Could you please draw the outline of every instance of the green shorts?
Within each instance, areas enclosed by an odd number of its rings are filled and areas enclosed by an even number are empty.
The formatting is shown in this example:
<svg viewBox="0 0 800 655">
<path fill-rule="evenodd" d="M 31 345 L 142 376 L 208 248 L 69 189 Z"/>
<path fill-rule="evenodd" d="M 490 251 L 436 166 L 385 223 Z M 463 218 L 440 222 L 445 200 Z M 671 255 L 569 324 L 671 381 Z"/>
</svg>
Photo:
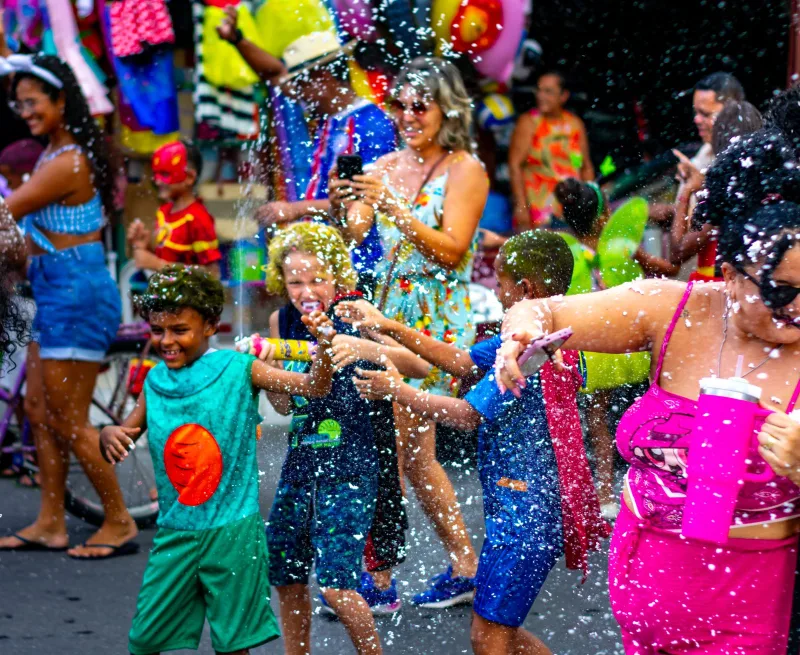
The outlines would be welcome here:
<svg viewBox="0 0 800 655">
<path fill-rule="evenodd" d="M 213 648 L 218 652 L 230 652 L 254 647 L 278 637 L 279 629 L 270 605 L 267 545 L 262 519 L 258 513 L 247 518 L 212 530 L 185 531 L 162 528 L 157 532 L 144 576 L 129 637 L 129 651 L 134 655 L 143 655 L 177 649 L 197 649 L 205 620 L 209 621 Z"/>
</svg>

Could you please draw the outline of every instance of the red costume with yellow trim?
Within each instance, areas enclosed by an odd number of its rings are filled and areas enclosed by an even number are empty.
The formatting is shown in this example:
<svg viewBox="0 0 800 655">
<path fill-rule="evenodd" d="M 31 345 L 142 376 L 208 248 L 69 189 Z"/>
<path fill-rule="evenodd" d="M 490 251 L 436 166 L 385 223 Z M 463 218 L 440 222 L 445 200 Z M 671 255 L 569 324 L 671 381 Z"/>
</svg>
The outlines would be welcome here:
<svg viewBox="0 0 800 655">
<path fill-rule="evenodd" d="M 196 200 L 185 209 L 176 212 L 172 211 L 172 203 L 165 204 L 158 211 L 156 217 L 156 229 L 155 254 L 160 258 L 171 263 L 180 263 L 186 265 L 209 265 L 222 259 L 213 218 L 200 200 Z"/>
</svg>

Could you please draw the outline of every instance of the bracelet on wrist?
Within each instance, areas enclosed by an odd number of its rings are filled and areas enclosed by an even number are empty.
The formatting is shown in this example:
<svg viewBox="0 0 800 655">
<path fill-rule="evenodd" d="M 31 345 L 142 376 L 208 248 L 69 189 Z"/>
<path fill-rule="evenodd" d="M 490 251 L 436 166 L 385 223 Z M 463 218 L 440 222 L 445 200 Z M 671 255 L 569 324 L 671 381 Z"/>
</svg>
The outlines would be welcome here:
<svg viewBox="0 0 800 655">
<path fill-rule="evenodd" d="M 233 38 L 231 40 L 232 45 L 238 45 L 244 38 L 243 34 L 241 30 L 242 29 L 237 28 L 234 32 Z"/>
</svg>

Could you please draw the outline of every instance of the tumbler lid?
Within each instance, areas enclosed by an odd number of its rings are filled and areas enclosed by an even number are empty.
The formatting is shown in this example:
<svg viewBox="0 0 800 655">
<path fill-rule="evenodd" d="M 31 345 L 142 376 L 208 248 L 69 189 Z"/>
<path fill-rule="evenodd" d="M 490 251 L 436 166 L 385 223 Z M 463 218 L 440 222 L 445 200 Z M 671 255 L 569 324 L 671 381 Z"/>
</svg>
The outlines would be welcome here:
<svg viewBox="0 0 800 655">
<path fill-rule="evenodd" d="M 744 379 L 734 377 L 728 378 L 708 377 L 700 380 L 701 393 L 724 396 L 737 397 L 745 396 L 751 398 L 756 402 L 760 400 L 763 390 L 759 387 L 751 384 Z"/>
</svg>

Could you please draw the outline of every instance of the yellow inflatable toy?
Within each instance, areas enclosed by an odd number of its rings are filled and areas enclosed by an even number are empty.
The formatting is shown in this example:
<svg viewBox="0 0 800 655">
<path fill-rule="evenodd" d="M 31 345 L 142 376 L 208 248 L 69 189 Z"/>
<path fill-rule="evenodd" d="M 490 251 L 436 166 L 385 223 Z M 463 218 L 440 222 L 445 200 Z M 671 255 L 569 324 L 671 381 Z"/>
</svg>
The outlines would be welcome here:
<svg viewBox="0 0 800 655">
<path fill-rule="evenodd" d="M 314 32 L 325 31 L 335 31 L 335 25 L 333 19 L 321 0 L 266 0 L 256 13 L 255 21 L 258 28 L 263 49 L 276 57 L 280 58 L 288 45 L 300 37 Z"/>
<path fill-rule="evenodd" d="M 203 74 L 211 85 L 239 90 L 259 82 L 258 76 L 244 60 L 235 47 L 218 36 L 217 29 L 225 15 L 224 7 L 209 4 L 205 8 L 203 27 Z M 240 4 L 238 8 L 238 27 L 247 40 L 263 49 L 265 49 L 253 16 L 248 7 Z"/>
</svg>

